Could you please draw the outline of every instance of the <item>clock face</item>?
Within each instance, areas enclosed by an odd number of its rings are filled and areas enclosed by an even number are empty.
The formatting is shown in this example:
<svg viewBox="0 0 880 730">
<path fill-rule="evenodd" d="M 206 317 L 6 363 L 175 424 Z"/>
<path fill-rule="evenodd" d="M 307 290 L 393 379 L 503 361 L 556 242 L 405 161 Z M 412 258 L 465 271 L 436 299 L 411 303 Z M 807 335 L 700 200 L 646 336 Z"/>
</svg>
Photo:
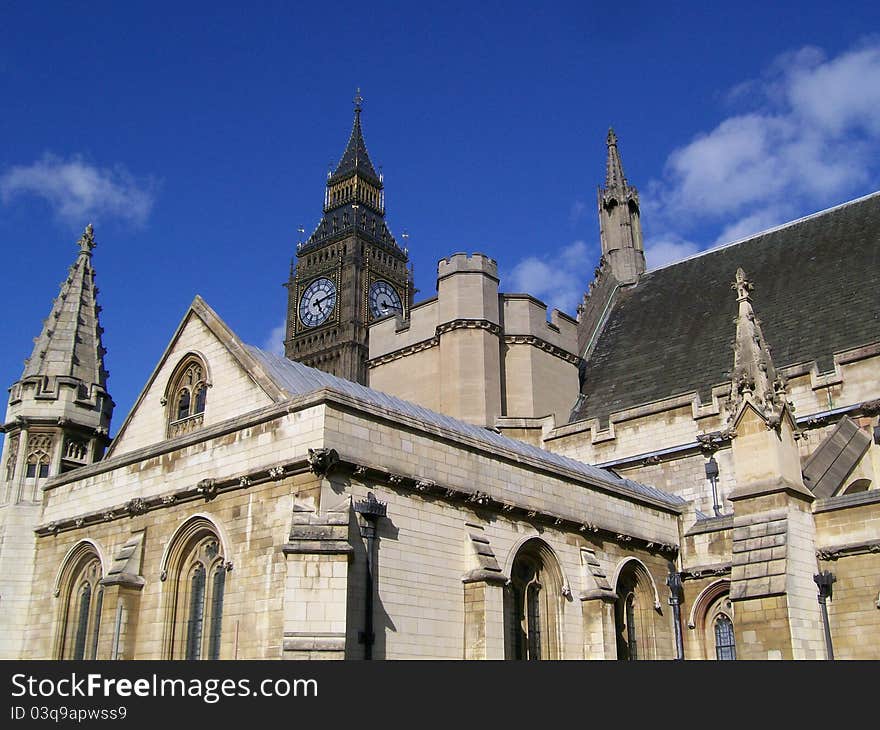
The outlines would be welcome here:
<svg viewBox="0 0 880 730">
<path fill-rule="evenodd" d="M 302 295 L 299 306 L 299 315 L 302 322 L 306 327 L 315 327 L 326 321 L 334 308 L 337 296 L 336 288 L 332 281 L 326 278 L 320 278 L 311 282 Z"/>
<path fill-rule="evenodd" d="M 371 285 L 369 292 L 369 299 L 370 311 L 374 317 L 382 317 L 395 312 L 402 313 L 403 311 L 400 297 L 397 292 L 391 284 L 383 280 L 378 280 Z"/>
</svg>

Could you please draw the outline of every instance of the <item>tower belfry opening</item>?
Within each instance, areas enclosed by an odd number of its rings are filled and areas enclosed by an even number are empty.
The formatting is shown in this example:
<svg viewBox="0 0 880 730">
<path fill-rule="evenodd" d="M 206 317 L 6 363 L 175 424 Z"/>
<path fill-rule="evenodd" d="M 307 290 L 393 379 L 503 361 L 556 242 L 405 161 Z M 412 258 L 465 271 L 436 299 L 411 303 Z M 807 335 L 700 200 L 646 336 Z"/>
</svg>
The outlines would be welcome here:
<svg viewBox="0 0 880 730">
<path fill-rule="evenodd" d="M 354 119 L 348 142 L 336 167 L 326 178 L 322 219 L 309 238 L 297 246 L 296 260 L 287 283 L 288 299 L 285 351 L 287 357 L 362 384 L 367 384 L 368 326 L 371 321 L 393 314 L 407 316 L 413 297 L 412 275 L 407 251 L 399 246 L 385 221 L 385 196 L 383 175 L 377 172 L 367 150 L 362 128 L 363 98 L 358 88 L 354 101 Z"/>
</svg>

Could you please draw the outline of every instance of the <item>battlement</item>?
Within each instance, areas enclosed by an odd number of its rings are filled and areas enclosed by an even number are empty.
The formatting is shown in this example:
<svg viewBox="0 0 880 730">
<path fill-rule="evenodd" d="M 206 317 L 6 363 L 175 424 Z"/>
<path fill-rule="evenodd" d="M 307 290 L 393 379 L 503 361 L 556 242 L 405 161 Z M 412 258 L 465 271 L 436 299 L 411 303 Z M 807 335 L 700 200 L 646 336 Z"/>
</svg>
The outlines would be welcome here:
<svg viewBox="0 0 880 730">
<path fill-rule="evenodd" d="M 530 295 L 519 293 L 502 293 L 501 297 L 503 313 L 504 332 L 506 336 L 538 338 L 573 355 L 577 355 L 577 322 L 573 318 L 557 309 L 552 310 L 548 322 L 548 309 L 546 304 Z"/>
<path fill-rule="evenodd" d="M 479 252 L 469 255 L 462 252 L 458 252 L 438 261 L 438 282 L 445 277 L 458 273 L 481 273 L 498 281 L 497 261 Z"/>
</svg>

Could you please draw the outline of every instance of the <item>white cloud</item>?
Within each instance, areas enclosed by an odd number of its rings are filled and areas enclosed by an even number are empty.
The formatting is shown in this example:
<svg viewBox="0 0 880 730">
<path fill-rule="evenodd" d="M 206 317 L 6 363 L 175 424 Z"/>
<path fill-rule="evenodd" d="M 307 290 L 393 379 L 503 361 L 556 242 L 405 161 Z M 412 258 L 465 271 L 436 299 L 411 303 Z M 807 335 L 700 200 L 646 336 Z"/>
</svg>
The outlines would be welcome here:
<svg viewBox="0 0 880 730">
<path fill-rule="evenodd" d="M 675 230 L 712 221 L 726 225 L 718 241 L 728 240 L 779 223 L 790 213 L 823 207 L 860 192 L 865 184 L 880 179 L 880 166 L 877 162 L 880 151 L 880 39 L 875 38 L 859 47 L 828 60 L 820 50 L 809 46 L 777 58 L 760 80 L 740 82 L 728 95 L 727 102 L 739 111 L 719 123 L 714 129 L 698 134 L 691 142 L 669 155 L 663 179 L 648 185 L 645 205 L 660 228 Z"/>
<path fill-rule="evenodd" d="M 700 247 L 693 242 L 677 237 L 672 233 L 662 237 L 648 241 L 645 248 L 646 266 L 650 270 L 681 260 L 698 252 Z"/>
<path fill-rule="evenodd" d="M 265 350 L 280 356 L 284 356 L 284 341 L 286 329 L 286 323 L 282 322 L 281 324 L 273 328 L 270 332 L 262 347 Z"/>
<path fill-rule="evenodd" d="M 598 256 L 591 256 L 585 241 L 577 240 L 568 246 L 539 258 L 534 256 L 521 260 L 504 280 L 504 291 L 527 293 L 545 302 L 550 310 L 556 308 L 570 314 L 575 312 L 591 277 L 590 273 L 596 262 Z"/>
<path fill-rule="evenodd" d="M 880 41 L 875 39 L 872 44 L 844 54 L 827 62 L 819 52 L 815 52 L 811 58 L 802 57 L 802 63 L 793 65 L 788 72 L 787 98 L 793 110 L 804 119 L 833 135 L 839 135 L 854 129 L 861 129 L 875 136 L 880 136 L 880 53 Z"/>
<path fill-rule="evenodd" d="M 786 213 L 784 208 L 768 208 L 747 216 L 726 225 L 714 241 L 716 245 L 730 243 L 781 224 L 785 222 L 791 218 L 790 214 Z"/>
<path fill-rule="evenodd" d="M 587 205 L 584 201 L 576 200 L 572 205 L 570 210 L 569 219 L 570 223 L 573 225 L 583 218 L 587 210 Z"/>
<path fill-rule="evenodd" d="M 100 168 L 89 164 L 77 156 L 67 160 L 47 153 L 43 158 L 29 165 L 11 167 L 0 176 L 0 198 L 6 204 L 19 195 L 33 195 L 47 200 L 58 216 L 66 222 L 77 225 L 105 218 L 117 218 L 139 225 L 146 221 L 152 208 L 156 185 L 152 179 L 138 180 L 122 167 Z"/>
</svg>

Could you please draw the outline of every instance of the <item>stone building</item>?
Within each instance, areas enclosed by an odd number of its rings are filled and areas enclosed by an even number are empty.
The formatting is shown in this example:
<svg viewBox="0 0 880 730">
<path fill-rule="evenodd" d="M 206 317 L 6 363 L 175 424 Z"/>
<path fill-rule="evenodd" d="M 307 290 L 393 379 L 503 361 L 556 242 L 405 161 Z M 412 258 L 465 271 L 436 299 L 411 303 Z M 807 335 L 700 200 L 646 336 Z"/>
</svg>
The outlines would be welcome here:
<svg viewBox="0 0 880 730">
<path fill-rule="evenodd" d="M 527 295 L 501 291 L 496 263 L 485 255 L 456 253 L 438 261 L 436 297 L 414 304 L 406 257 L 385 227 L 383 190 L 363 144 L 358 101 L 351 139 L 326 189 L 323 221 L 300 251 L 291 281 L 286 358 L 244 344 L 197 295 L 127 417 L 108 444 L 110 414 L 91 261 L 91 229 L 20 380 L 13 384 L 4 429 L 0 562 L 3 656 L 32 658 L 271 658 L 632 659 L 827 658 L 880 658 L 880 426 L 880 281 L 880 192 L 651 272 L 645 269 L 638 192 L 624 177 L 616 136 L 609 133 L 606 184 L 598 194 L 602 258 L 575 320 Z"/>
</svg>

